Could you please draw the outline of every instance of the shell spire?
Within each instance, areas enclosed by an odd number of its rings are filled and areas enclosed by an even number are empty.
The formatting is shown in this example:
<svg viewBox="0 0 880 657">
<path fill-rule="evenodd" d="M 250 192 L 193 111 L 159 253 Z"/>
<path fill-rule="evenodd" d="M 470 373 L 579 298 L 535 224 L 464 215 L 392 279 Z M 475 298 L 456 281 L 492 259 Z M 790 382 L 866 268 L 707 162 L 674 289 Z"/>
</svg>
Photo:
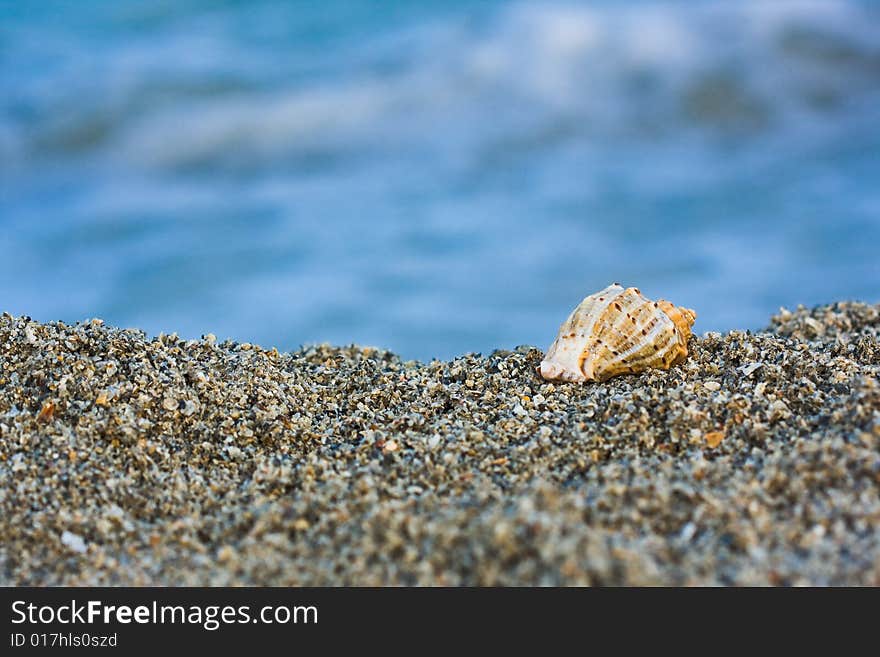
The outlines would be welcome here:
<svg viewBox="0 0 880 657">
<path fill-rule="evenodd" d="M 540 371 L 544 379 L 576 382 L 603 381 L 620 374 L 635 373 L 652 368 L 665 369 L 684 361 L 688 353 L 687 346 L 696 314 L 693 310 L 676 306 L 665 300 L 653 301 L 644 297 L 638 289 L 633 287 L 625 288 L 616 283 L 586 297 L 563 323 L 555 340 L 548 350 L 541 364 Z"/>
</svg>

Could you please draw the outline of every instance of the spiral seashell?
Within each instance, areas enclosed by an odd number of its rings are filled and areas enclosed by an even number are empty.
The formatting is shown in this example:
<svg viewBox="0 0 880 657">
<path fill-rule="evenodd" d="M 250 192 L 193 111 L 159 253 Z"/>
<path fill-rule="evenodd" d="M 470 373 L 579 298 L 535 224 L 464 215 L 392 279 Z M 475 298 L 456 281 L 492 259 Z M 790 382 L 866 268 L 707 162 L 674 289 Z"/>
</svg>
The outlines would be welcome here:
<svg viewBox="0 0 880 657">
<path fill-rule="evenodd" d="M 540 367 L 541 376 L 546 379 L 576 382 L 603 381 L 620 374 L 636 373 L 652 368 L 666 369 L 684 361 L 688 353 L 687 344 L 696 315 L 693 310 L 675 306 L 666 300 L 650 301 L 636 287 L 625 288 L 615 283 L 585 298 L 562 325 L 555 340 L 546 353 Z"/>
</svg>

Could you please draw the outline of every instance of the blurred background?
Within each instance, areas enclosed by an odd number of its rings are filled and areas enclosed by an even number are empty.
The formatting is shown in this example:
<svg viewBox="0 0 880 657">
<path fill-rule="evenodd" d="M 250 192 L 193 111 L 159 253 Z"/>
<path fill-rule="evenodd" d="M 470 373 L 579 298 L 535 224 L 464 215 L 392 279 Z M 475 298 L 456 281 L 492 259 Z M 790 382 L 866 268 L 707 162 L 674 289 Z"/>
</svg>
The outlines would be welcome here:
<svg viewBox="0 0 880 657">
<path fill-rule="evenodd" d="M 101 317 L 111 324 L 197 337 L 205 333 L 287 350 L 312 342 L 377 345 L 419 360 L 532 343 L 546 349 L 568 312 L 586 295 L 616 280 L 699 311 L 696 331 L 762 328 L 778 308 L 851 299 L 880 302 L 880 3 L 843 1 L 646 3 L 278 1 L 0 1 L 0 309 L 44 321 Z"/>
</svg>

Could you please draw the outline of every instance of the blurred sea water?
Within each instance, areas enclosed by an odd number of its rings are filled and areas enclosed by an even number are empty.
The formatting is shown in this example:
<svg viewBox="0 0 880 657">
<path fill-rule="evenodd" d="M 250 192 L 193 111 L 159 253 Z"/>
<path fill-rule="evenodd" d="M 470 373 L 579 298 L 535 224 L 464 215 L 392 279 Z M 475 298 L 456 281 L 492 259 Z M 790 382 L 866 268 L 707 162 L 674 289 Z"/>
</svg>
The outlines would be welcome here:
<svg viewBox="0 0 880 657">
<path fill-rule="evenodd" d="M 546 348 L 566 314 L 583 296 L 617 280 L 698 310 L 697 331 L 761 328 L 778 308 L 851 299 L 880 302 L 880 3 L 849 1 L 637 3 L 476 2 L 445 1 L 413 3 L 166 0 L 155 2 L 0 2 L 0 310 L 68 323 L 97 315 L 114 324 L 196 337 L 204 333 L 286 349 L 320 341 L 377 345 L 420 360 L 531 343 Z"/>
</svg>

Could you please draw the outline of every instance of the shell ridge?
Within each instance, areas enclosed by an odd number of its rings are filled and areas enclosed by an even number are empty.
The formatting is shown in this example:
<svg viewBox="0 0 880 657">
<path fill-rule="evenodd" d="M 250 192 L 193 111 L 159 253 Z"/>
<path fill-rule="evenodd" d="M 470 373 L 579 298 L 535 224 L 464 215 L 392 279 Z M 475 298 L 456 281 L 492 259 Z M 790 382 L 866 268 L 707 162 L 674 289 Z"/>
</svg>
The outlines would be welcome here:
<svg viewBox="0 0 880 657">
<path fill-rule="evenodd" d="M 676 343 L 670 342 L 655 352 L 651 353 L 647 353 L 637 359 L 631 361 L 631 366 L 659 367 L 662 368 L 666 365 L 668 354 L 678 351 Z M 668 362 L 674 363 L 676 356 Z"/>
<path fill-rule="evenodd" d="M 617 373 L 628 371 L 631 366 L 623 361 L 639 346 L 639 341 L 632 329 L 632 320 L 641 300 L 647 301 L 635 288 L 631 287 L 623 291 L 617 298 L 619 306 L 609 307 L 603 317 L 606 321 L 605 331 L 596 335 L 604 338 L 608 344 L 615 344 L 619 347 L 624 347 L 623 350 L 612 350 L 612 357 L 594 367 L 594 371 L 600 376 L 610 377 Z M 611 321 L 608 321 L 608 315 L 611 315 Z"/>
<path fill-rule="evenodd" d="M 548 349 L 541 364 L 540 370 L 544 378 L 551 379 L 559 378 L 573 381 L 590 379 L 589 374 L 582 369 L 587 358 L 583 345 L 585 340 L 588 344 L 595 329 L 596 320 L 602 314 L 595 309 L 607 307 L 623 290 L 621 286 L 611 285 L 584 298 L 570 314 L 560 328 L 559 334 Z"/>
<path fill-rule="evenodd" d="M 596 354 L 595 345 L 602 335 L 602 328 L 596 331 L 597 326 L 601 327 L 603 319 L 612 305 L 626 292 L 621 286 L 613 284 L 590 296 L 595 299 L 597 309 L 601 309 L 601 312 L 595 312 L 588 330 L 594 334 L 587 341 L 578 358 L 578 369 L 587 380 L 594 377 L 598 374 L 595 367 L 596 361 Z"/>
<path fill-rule="evenodd" d="M 663 333 L 672 328 L 672 321 L 664 314 L 659 318 L 655 317 L 659 320 L 649 333 L 640 340 L 630 349 L 622 354 L 622 358 L 627 358 L 636 353 L 649 344 Z"/>
</svg>

